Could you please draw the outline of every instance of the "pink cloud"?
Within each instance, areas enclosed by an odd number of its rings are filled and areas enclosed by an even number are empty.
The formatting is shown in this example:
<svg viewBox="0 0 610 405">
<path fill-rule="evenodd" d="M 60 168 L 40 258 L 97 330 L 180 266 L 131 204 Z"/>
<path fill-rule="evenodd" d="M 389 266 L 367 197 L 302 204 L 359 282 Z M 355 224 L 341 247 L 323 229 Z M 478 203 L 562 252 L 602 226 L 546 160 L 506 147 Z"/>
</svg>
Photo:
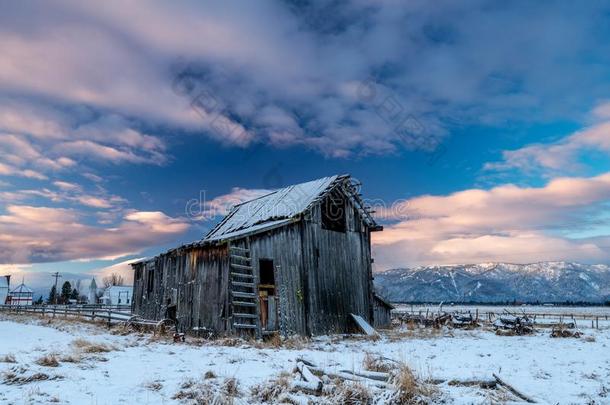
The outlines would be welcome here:
<svg viewBox="0 0 610 405">
<path fill-rule="evenodd" d="M 488 162 L 484 168 L 489 171 L 516 169 L 526 172 L 531 172 L 540 170 L 549 172 L 553 174 L 564 172 L 575 172 L 582 168 L 579 158 L 581 153 L 594 151 L 606 153 L 610 156 L 610 121 L 607 121 L 608 117 L 603 116 L 603 111 L 610 109 L 609 105 L 605 104 L 597 107 L 595 114 L 607 120 L 599 122 L 565 137 L 554 143 L 529 145 L 519 149 L 502 152 L 502 162 Z"/>
<path fill-rule="evenodd" d="M 567 238 L 568 233 L 592 229 L 599 225 L 597 218 L 591 214 L 610 199 L 610 173 L 588 178 L 560 178 L 550 181 L 543 187 L 519 187 L 512 185 L 499 186 L 488 190 L 470 189 L 444 196 L 425 196 L 413 198 L 402 203 L 407 220 L 396 218 L 397 222 L 387 225 L 383 232 L 372 234 L 379 269 L 415 264 L 462 263 L 489 261 L 503 261 L 526 262 L 541 260 L 561 260 L 566 259 L 595 260 L 610 259 L 610 253 L 596 244 L 596 240 L 582 240 Z"/>
<path fill-rule="evenodd" d="M 23 205 L 9 205 L 6 209 L 6 213 L 0 216 L 0 263 L 22 263 L 100 258 L 114 258 L 138 252 L 146 248 L 170 241 L 188 230 L 189 224 L 183 219 L 170 217 L 160 212 L 131 211 L 123 216 L 122 221 L 115 225 L 106 227 L 89 225 L 82 213 L 71 209 L 29 206 Z"/>
</svg>

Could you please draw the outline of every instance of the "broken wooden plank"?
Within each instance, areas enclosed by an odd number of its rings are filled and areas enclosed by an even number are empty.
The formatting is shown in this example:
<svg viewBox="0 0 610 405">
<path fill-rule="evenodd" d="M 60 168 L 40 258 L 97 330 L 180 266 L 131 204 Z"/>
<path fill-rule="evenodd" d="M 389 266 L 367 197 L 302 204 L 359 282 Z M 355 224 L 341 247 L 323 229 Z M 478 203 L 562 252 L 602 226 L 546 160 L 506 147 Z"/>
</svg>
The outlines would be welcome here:
<svg viewBox="0 0 610 405">
<path fill-rule="evenodd" d="M 359 315 L 357 315 L 352 313 L 350 314 L 356 323 L 359 327 L 366 335 L 371 336 L 378 336 L 378 334 L 372 326 L 363 318 Z"/>
<path fill-rule="evenodd" d="M 341 373 L 346 373 L 361 377 L 379 381 L 386 382 L 390 379 L 390 373 L 381 372 L 377 372 L 365 370 L 357 371 L 344 370 L 340 370 Z"/>
<path fill-rule="evenodd" d="M 337 371 L 337 372 L 321 368 L 310 367 L 311 372 L 319 376 L 323 376 L 325 375 L 332 379 L 333 378 L 344 380 L 360 382 L 368 385 L 383 388 L 387 388 L 388 384 L 384 382 L 363 377 L 341 371 Z"/>
<path fill-rule="evenodd" d="M 437 385 L 446 383 L 450 386 L 478 386 L 483 389 L 492 389 L 496 387 L 497 383 L 496 379 L 452 379 L 448 380 L 444 379 L 430 379 L 425 382 Z"/>
<path fill-rule="evenodd" d="M 310 371 L 307 365 L 306 365 L 302 362 L 298 362 L 297 364 L 297 368 L 300 373 L 307 382 L 313 384 L 317 385 L 317 390 L 315 391 L 320 391 L 322 388 L 323 384 L 321 380 Z"/>
<path fill-rule="evenodd" d="M 503 386 L 505 388 L 516 396 L 525 401 L 529 403 L 535 403 L 537 402 L 530 397 L 517 390 L 517 389 L 507 383 L 494 373 L 492 373 L 493 376 L 499 385 Z"/>
</svg>

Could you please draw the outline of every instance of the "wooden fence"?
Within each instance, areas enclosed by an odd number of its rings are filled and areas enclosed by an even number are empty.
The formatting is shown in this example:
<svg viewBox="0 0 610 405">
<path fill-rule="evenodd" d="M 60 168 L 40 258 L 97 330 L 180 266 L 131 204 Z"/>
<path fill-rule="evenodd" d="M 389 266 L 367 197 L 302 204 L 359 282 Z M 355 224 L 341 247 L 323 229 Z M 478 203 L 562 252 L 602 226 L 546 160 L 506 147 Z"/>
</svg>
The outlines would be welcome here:
<svg viewBox="0 0 610 405">
<path fill-rule="evenodd" d="M 560 323 L 572 322 L 577 325 L 577 321 L 591 321 L 591 327 L 599 330 L 599 321 L 610 321 L 610 315 L 557 312 L 544 312 L 520 310 L 514 310 L 510 311 L 500 308 L 496 311 L 479 311 L 476 307 L 472 310 L 451 310 L 449 307 L 447 310 L 429 309 L 415 309 L 402 308 L 392 310 L 392 319 L 403 321 L 406 315 L 416 316 L 426 319 L 433 319 L 443 314 L 458 315 L 466 315 L 471 314 L 474 319 L 480 322 L 487 322 L 492 323 L 501 316 L 512 315 L 521 317 L 526 316 L 536 322 L 545 323 L 539 320 L 554 321 Z"/>
<path fill-rule="evenodd" d="M 141 325 L 157 325 L 156 321 L 140 319 L 132 316 L 131 310 L 130 306 L 83 305 L 79 306 L 54 305 L 28 306 L 0 305 L 0 311 L 12 313 L 27 313 L 38 314 L 44 317 L 48 316 L 54 318 L 63 316 L 64 318 L 73 317 L 95 320 L 107 321 L 108 325 L 114 323 L 124 323 L 128 322 Z"/>
</svg>

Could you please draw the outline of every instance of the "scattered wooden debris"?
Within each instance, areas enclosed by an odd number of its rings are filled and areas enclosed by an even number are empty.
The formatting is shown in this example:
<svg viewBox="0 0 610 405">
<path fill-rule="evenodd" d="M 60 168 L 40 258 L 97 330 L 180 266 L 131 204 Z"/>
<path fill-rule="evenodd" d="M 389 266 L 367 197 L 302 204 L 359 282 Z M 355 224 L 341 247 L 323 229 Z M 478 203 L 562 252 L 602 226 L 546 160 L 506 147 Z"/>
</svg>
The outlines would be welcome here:
<svg viewBox="0 0 610 405">
<path fill-rule="evenodd" d="M 334 380 L 338 380 L 344 382 L 355 382 L 363 384 L 371 388 L 382 389 L 388 389 L 389 373 L 376 372 L 361 370 L 363 371 L 340 370 L 336 371 L 323 368 L 318 366 L 310 360 L 298 357 L 295 370 L 301 379 L 293 381 L 290 387 L 293 392 L 299 391 L 311 395 L 320 395 L 332 391 L 333 387 L 329 383 Z"/>
<path fill-rule="evenodd" d="M 576 338 L 580 338 L 582 335 L 580 331 L 574 330 L 569 330 L 574 328 L 566 325 L 561 324 L 553 326 L 550 337 L 555 338 L 567 338 L 571 337 Z"/>
<path fill-rule="evenodd" d="M 312 391 L 316 393 L 321 392 L 323 385 L 322 381 L 318 377 L 313 374 L 309 368 L 309 366 L 302 362 L 297 362 L 297 369 L 305 381 L 307 385 L 302 387 Z M 299 381 L 295 381 L 295 383 L 303 383 Z"/>
<path fill-rule="evenodd" d="M 296 395 L 323 397 L 333 397 L 347 384 L 368 389 L 374 397 L 393 398 L 389 403 L 405 403 L 406 394 L 410 399 L 407 403 L 425 403 L 440 392 L 436 386 L 442 384 L 453 386 L 477 386 L 482 389 L 489 390 L 503 390 L 523 401 L 530 403 L 537 403 L 534 399 L 514 387 L 496 374 L 492 374 L 492 378 L 470 379 L 435 379 L 419 380 L 405 365 L 388 358 L 384 358 L 380 356 L 379 361 L 388 361 L 388 364 L 397 364 L 392 371 L 386 372 L 366 370 L 328 369 L 319 366 L 309 359 L 298 357 L 294 372 L 297 378 L 289 383 L 289 391 Z M 411 378 L 406 382 L 402 370 L 407 370 Z"/>
<path fill-rule="evenodd" d="M 462 328 L 477 327 L 479 326 L 477 317 L 474 317 L 470 312 L 464 313 L 451 313 L 441 312 L 433 314 L 426 312 L 426 314 L 412 314 L 406 313 L 400 316 L 399 320 L 402 323 L 421 325 L 425 327 L 430 327 L 439 328 L 446 325 L 456 328 Z"/>
<path fill-rule="evenodd" d="M 477 327 L 478 323 L 476 319 L 472 316 L 470 312 L 466 314 L 453 314 L 451 317 L 451 326 L 458 328 Z"/>
<path fill-rule="evenodd" d="M 533 323 L 527 316 L 520 317 L 511 314 L 507 314 L 496 319 L 492 324 L 496 331 L 497 335 L 519 335 L 530 334 L 534 332 Z"/>
</svg>

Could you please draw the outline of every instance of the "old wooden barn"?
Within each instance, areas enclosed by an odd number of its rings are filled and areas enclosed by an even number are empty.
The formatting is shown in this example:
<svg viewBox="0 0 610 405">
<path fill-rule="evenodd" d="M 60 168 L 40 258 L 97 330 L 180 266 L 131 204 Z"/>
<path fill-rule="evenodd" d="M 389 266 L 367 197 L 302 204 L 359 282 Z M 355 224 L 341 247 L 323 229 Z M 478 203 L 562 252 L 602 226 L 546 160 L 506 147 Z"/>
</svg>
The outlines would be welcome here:
<svg viewBox="0 0 610 405">
<path fill-rule="evenodd" d="M 381 230 L 360 197 L 358 184 L 348 175 L 328 177 L 287 187 L 238 205 L 200 241 L 178 247 L 151 259 L 133 263 L 134 277 L 133 313 L 148 319 L 174 319 L 179 331 L 190 333 L 194 331 L 209 331 L 219 334 L 232 334 L 246 331 L 259 336 L 269 333 L 311 335 L 351 332 L 354 326 L 350 313 L 359 315 L 372 324 L 375 304 L 372 278 L 371 232 Z"/>
</svg>

